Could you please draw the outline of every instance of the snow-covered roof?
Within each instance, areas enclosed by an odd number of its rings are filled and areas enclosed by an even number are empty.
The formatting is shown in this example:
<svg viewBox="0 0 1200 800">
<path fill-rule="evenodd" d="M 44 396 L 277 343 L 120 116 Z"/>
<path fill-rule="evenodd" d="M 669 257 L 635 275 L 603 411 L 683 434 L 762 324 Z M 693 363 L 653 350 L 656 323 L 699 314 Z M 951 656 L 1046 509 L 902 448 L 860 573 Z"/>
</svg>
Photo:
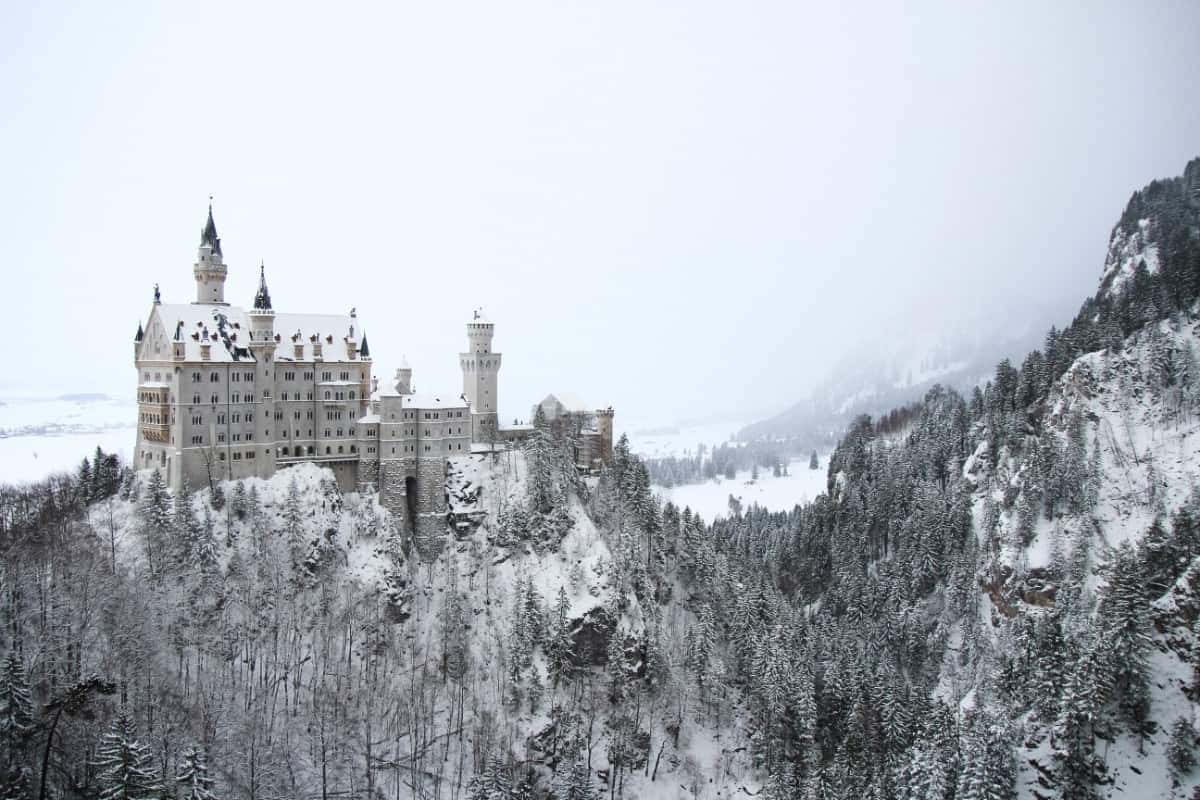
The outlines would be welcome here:
<svg viewBox="0 0 1200 800">
<path fill-rule="evenodd" d="M 461 397 L 450 395 L 442 395 L 430 393 L 413 393 L 401 396 L 402 408 L 417 409 L 466 408 L 467 404 Z"/>
<path fill-rule="evenodd" d="M 356 421 L 360 424 L 379 424 L 381 421 L 380 415 L 376 414 L 367 414 Z"/>
<path fill-rule="evenodd" d="M 561 407 L 561 412 L 570 413 L 590 413 L 594 410 L 579 396 L 570 392 L 560 392 L 547 395 L 540 404 L 546 411 L 556 405 Z"/>
<path fill-rule="evenodd" d="M 248 314 L 241 307 L 217 304 L 175 304 L 161 303 L 154 306 L 152 316 L 157 314 L 169 342 L 174 339 L 177 329 L 184 346 L 184 359 L 190 361 L 201 361 L 200 345 L 205 342 L 210 345 L 208 362 L 254 361 L 250 351 L 251 333 Z M 274 355 L 276 361 L 312 361 L 314 356 L 314 346 L 318 341 L 322 346 L 322 358 L 327 361 L 350 361 L 347 338 L 353 328 L 355 342 L 361 331 L 359 319 L 347 315 L 277 313 L 274 318 L 274 331 L 279 336 Z M 301 355 L 297 358 L 295 348 L 297 344 L 302 345 Z"/>
</svg>

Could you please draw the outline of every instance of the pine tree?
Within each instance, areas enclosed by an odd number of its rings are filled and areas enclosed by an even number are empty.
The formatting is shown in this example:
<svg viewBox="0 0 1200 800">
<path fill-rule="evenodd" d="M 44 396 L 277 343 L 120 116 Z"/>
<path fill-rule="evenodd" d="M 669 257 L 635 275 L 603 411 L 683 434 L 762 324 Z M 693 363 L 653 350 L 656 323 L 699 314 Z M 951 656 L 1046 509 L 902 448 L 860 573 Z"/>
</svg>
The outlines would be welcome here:
<svg viewBox="0 0 1200 800">
<path fill-rule="evenodd" d="M 1147 631 L 1150 622 L 1149 605 L 1142 573 L 1136 553 L 1128 542 L 1124 542 L 1117 549 L 1107 568 L 1108 583 L 1103 592 L 1101 603 L 1101 617 L 1104 625 L 1102 633 L 1106 659 L 1108 681 L 1111 685 L 1121 710 L 1139 735 L 1144 736 L 1147 732 L 1144 727 L 1149 717 L 1148 652 L 1151 643 Z"/>
<path fill-rule="evenodd" d="M 570 769 L 560 772 L 553 784 L 553 796 L 555 800 L 600 800 L 594 786 L 585 761 L 576 761 L 571 764 Z"/>
<path fill-rule="evenodd" d="M 138 517 L 147 552 L 147 559 L 151 572 L 158 573 L 165 569 L 166 551 L 166 544 L 173 525 L 170 510 L 170 498 L 161 472 L 156 469 L 151 471 L 140 505 Z"/>
<path fill-rule="evenodd" d="M 528 470 L 527 491 L 531 510 L 537 513 L 547 514 L 558 506 L 561 500 L 560 491 L 556 481 L 556 446 L 550 426 L 540 406 L 535 413 L 533 430 L 525 443 L 526 462 Z"/>
<path fill-rule="evenodd" d="M 185 479 L 182 489 L 175 494 L 172 518 L 173 539 L 172 548 L 176 568 L 182 569 L 197 563 L 197 552 L 201 536 L 201 527 L 195 513 L 192 501 L 193 495 Z"/>
<path fill-rule="evenodd" d="M 284 507 L 283 518 L 283 527 L 284 533 L 295 558 L 298 553 L 303 541 L 304 530 L 303 525 L 303 514 L 301 504 L 301 497 L 297 481 L 295 477 L 290 480 Z"/>
<path fill-rule="evenodd" d="M 138 741 L 133 720 L 127 711 L 122 709 L 107 732 L 102 737 L 93 766 L 97 768 L 97 784 L 100 790 L 99 800 L 153 800 L 162 788 L 153 773 L 153 760 L 150 748 Z"/>
<path fill-rule="evenodd" d="M 1183 776 L 1191 772 L 1196 763 L 1195 755 L 1196 735 L 1191 723 L 1187 719 L 1179 718 L 1175 722 L 1171 730 L 1171 738 L 1167 746 L 1167 757 L 1174 786 L 1178 787 Z"/>
<path fill-rule="evenodd" d="M 819 462 L 817 452 L 813 450 L 810 457 L 809 466 L 810 470 L 815 470 L 819 469 Z"/>
<path fill-rule="evenodd" d="M 510 770 L 495 756 L 491 756 L 487 760 L 482 770 L 474 776 L 469 783 L 467 797 L 471 800 L 515 800 L 516 795 Z"/>
<path fill-rule="evenodd" d="M 557 688 L 563 677 L 569 677 L 572 671 L 572 658 L 574 645 L 569 614 L 570 602 L 564 587 L 560 587 L 554 610 L 552 614 L 546 644 L 545 643 L 549 673 L 553 687 Z"/>
<path fill-rule="evenodd" d="M 182 800 L 216 800 L 211 790 L 213 781 L 209 776 L 207 763 L 203 755 L 194 745 L 185 753 L 177 771 L 176 778 L 178 787 L 182 792 Z"/>
</svg>

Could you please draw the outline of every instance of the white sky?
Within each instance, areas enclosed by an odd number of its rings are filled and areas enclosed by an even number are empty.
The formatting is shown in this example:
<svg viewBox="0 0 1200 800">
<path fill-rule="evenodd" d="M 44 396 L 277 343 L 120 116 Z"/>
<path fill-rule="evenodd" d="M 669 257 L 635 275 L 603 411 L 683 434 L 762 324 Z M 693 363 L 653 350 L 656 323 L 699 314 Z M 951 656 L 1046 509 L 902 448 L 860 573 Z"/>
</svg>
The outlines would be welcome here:
<svg viewBox="0 0 1200 800">
<path fill-rule="evenodd" d="M 0 226 L 11 293 L 2 328 L 21 369 L 0 378 L 0 395 L 68 391 L 134 392 L 131 338 L 158 281 L 168 302 L 193 299 L 191 267 L 210 192 L 229 270 L 227 300 L 249 305 L 262 258 L 278 311 L 359 311 L 381 376 L 407 353 L 420 390 L 460 390 L 457 360 L 471 308 L 481 304 L 497 324 L 502 412 L 519 416 L 548 391 L 570 390 L 635 419 L 664 420 L 734 411 L 748 418 L 789 405 L 854 339 L 906 336 L 981 307 L 1016 323 L 1050 307 L 1064 321 L 1095 286 L 1109 232 L 1131 191 L 1156 177 L 1175 175 L 1200 151 L 1200 3 L 857 4 L 813 3 L 451 3 L 321 4 L 179 3 L 48 5 L 0 5 Z"/>
</svg>

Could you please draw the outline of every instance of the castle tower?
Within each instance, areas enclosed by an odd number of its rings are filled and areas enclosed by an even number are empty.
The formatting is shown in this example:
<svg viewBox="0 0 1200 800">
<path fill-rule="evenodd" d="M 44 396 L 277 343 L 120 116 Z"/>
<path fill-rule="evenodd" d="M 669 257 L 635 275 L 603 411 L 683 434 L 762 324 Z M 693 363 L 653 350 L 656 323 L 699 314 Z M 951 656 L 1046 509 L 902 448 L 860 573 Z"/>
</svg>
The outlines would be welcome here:
<svg viewBox="0 0 1200 800">
<path fill-rule="evenodd" d="M 206 224 L 202 231 L 202 235 L 194 270 L 197 292 L 196 303 L 225 304 L 224 287 L 227 271 L 223 258 L 220 243 L 212 213 L 212 207 L 210 202 Z"/>
<path fill-rule="evenodd" d="M 599 409 L 595 412 L 597 429 L 600 435 L 600 451 L 598 455 L 604 464 L 611 464 L 613 456 L 613 429 L 614 411 L 611 406 L 605 409 Z"/>
<path fill-rule="evenodd" d="M 498 395 L 497 374 L 501 364 L 501 354 L 492 352 L 493 324 L 484 317 L 481 310 L 477 309 L 467 326 L 468 340 L 468 352 L 460 353 L 460 365 L 463 371 L 464 395 L 470 406 L 472 442 L 494 442 L 498 437 Z"/>
<path fill-rule="evenodd" d="M 412 394 L 412 370 L 405 357 L 402 356 L 401 365 L 395 372 L 394 387 L 397 393 L 403 395 Z"/>
<path fill-rule="evenodd" d="M 255 471 L 260 477 L 268 477 L 275 473 L 275 449 L 272 436 L 274 411 L 273 384 L 273 357 L 276 347 L 274 328 L 275 316 L 265 278 L 265 266 L 260 264 L 260 284 L 255 296 L 253 306 L 248 313 L 250 325 L 250 339 L 248 346 L 255 359 L 254 384 L 255 399 L 254 434 L 257 453 Z"/>
</svg>

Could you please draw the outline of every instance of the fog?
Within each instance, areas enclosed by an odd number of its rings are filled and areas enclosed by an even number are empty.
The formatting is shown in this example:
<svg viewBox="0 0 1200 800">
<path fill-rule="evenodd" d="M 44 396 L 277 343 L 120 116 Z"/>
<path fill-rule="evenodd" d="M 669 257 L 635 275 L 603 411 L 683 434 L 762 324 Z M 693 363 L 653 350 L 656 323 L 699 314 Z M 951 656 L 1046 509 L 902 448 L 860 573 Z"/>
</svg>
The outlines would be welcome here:
<svg viewBox="0 0 1200 800">
<path fill-rule="evenodd" d="M 548 391 L 568 391 L 646 423 L 729 415 L 749 421 L 792 403 L 850 348 L 986 319 L 1017 327 L 1068 319 L 1099 278 L 1107 237 L 1131 192 L 1156 177 L 1175 176 L 1200 149 L 1200 3 L 900 4 L 909 8 L 838 8 L 842 4 L 446 3 L 256 7 L 215 2 L 37 7 L 8 2 L 0 11 L 0 219 L 9 302 L 2 325 L 11 363 L 0 382 L 2 395 L 94 391 L 133 395 L 132 338 L 159 282 L 167 302 L 193 300 L 192 267 L 210 193 L 229 271 L 226 299 L 249 306 L 262 260 L 277 311 L 344 312 L 356 306 L 381 377 L 407 355 L 419 390 L 461 391 L 457 359 L 473 307 L 482 306 L 496 325 L 502 416 L 521 417 Z"/>
</svg>

